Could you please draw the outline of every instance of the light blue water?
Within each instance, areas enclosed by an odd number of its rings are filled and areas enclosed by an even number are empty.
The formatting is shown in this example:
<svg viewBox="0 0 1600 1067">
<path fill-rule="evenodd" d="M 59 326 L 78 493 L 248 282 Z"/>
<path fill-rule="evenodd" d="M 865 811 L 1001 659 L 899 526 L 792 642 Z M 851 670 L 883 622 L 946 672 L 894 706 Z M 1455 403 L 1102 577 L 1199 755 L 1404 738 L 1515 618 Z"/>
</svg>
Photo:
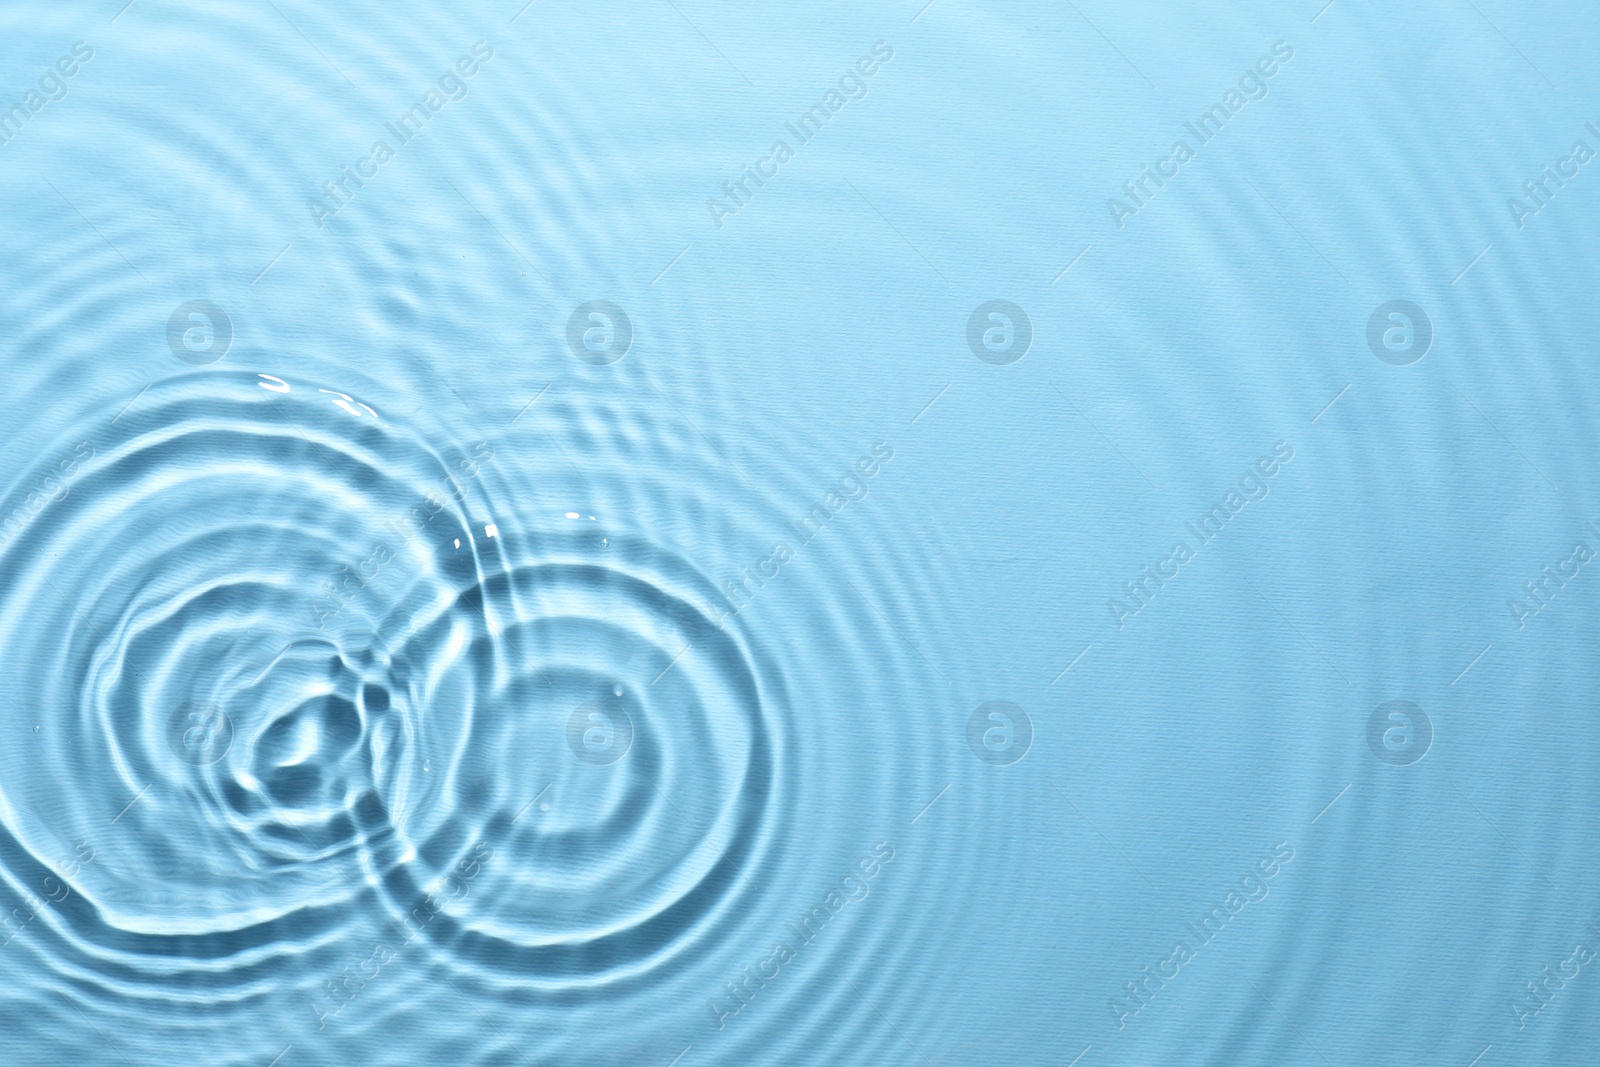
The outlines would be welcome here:
<svg viewBox="0 0 1600 1067">
<path fill-rule="evenodd" d="M 1595 481 L 1600 8 L 1571 2 L 1017 3 L 477 3 L 104 0 L 0 8 L 0 272 L 0 1064 L 425 1065 L 1500 1065 L 1600 1063 L 1600 894 L 1596 884 L 1600 494 Z"/>
</svg>

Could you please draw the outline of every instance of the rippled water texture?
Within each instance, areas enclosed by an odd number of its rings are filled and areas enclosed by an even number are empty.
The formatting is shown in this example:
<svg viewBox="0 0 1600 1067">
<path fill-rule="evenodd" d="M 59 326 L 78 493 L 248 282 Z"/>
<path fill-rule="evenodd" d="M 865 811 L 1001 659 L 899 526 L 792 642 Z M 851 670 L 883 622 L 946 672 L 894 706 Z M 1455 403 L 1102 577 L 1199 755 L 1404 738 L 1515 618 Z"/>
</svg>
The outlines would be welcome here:
<svg viewBox="0 0 1600 1067">
<path fill-rule="evenodd" d="M 1600 1010 L 1600 726 L 1595 244 L 1600 188 L 1600 12 L 1575 2 L 1112 3 L 626 4 L 112 0 L 0 8 L 0 361 L 0 1064 L 1083 1067 L 1150 1064 L 1494 1067 L 1597 1062 Z"/>
</svg>

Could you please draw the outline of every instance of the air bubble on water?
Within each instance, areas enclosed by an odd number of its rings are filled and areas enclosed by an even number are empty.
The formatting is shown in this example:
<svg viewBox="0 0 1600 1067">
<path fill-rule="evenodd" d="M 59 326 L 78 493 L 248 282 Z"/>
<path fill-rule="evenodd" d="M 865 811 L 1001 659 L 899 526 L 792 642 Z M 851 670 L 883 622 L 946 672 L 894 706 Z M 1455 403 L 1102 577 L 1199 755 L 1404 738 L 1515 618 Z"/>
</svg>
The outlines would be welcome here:
<svg viewBox="0 0 1600 1067">
<path fill-rule="evenodd" d="M 623 694 L 623 687 L 619 684 L 614 686 L 613 691 L 613 695 L 620 698 Z"/>
</svg>

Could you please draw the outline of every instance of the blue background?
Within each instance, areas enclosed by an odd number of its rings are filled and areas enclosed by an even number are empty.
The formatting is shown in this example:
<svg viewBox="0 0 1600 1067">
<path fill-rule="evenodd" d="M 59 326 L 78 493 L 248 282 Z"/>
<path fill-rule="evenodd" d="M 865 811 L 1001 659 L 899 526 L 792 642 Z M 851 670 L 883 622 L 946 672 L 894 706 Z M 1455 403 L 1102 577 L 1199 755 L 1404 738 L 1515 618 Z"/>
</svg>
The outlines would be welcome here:
<svg viewBox="0 0 1600 1067">
<path fill-rule="evenodd" d="M 8 5 L 0 14 L 0 106 L 23 105 L 0 152 L 6 222 L 0 300 L 0 904 L 0 1062 L 368 1064 L 1511 1064 L 1592 1062 L 1600 1007 L 1595 832 L 1597 594 L 1583 556 L 1597 551 L 1595 161 L 1534 203 L 1523 185 L 1600 141 L 1599 10 L 1579 3 L 1177 3 L 583 4 L 135 2 Z M 968 318 L 993 299 L 1018 306 L 1032 339 L 993 363 L 968 345 Z M 1428 347 L 1381 358 L 1368 321 L 1396 299 L 1421 310 Z M 805 144 L 788 131 L 878 44 L 892 53 Z M 1186 130 L 1280 45 L 1275 72 L 1207 144 Z M 595 762 L 569 715 L 599 702 L 633 747 Z M 1183 140 L 1194 157 L 1120 221 L 1109 204 Z M 1127 618 L 1110 607 L 1183 540 L 1194 554 Z M 784 139 L 794 154 L 733 205 L 725 189 Z M 1279 443 L 1293 452 L 1237 511 L 1225 499 Z M 402 145 L 387 125 L 443 87 L 423 131 Z M 1369 744 L 1369 721 L 1391 700 L 1413 708 L 1389 743 Z M 592 300 L 625 315 L 632 340 L 609 362 L 618 317 L 570 320 Z M 1194 955 L 1173 977 L 1128 992 L 1181 941 Z M 1204 945 L 1190 928 L 1219 905 L 1236 914 Z M 444 893 L 441 918 L 406 927 L 418 898 Z M 1213 541 L 1188 530 L 1217 504 L 1231 515 Z M 49 75 L 79 41 L 93 51 L 71 77 Z M 829 917 L 804 945 L 791 929 L 820 905 Z M 478 41 L 493 57 L 440 86 Z M 362 165 L 334 214 L 325 187 Z"/>
</svg>

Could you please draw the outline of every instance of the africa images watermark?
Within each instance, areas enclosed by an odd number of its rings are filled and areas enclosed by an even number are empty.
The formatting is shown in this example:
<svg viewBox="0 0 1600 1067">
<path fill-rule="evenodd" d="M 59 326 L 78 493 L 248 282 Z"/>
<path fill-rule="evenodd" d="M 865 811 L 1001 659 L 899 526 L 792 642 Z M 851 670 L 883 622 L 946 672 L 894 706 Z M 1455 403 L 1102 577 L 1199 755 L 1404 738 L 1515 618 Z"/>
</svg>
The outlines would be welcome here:
<svg viewBox="0 0 1600 1067">
<path fill-rule="evenodd" d="M 1569 584 L 1579 577 L 1583 568 L 1597 556 L 1585 538 L 1575 538 L 1572 551 L 1552 564 L 1544 566 L 1538 579 L 1523 582 L 1523 588 L 1526 595 L 1508 598 L 1508 609 L 1519 630 L 1525 628 L 1526 620 L 1538 614 Z"/>
<path fill-rule="evenodd" d="M 895 455 L 893 447 L 886 442 L 880 441 L 872 445 L 871 454 L 860 458 L 853 469 L 847 472 L 838 480 L 836 489 L 829 491 L 819 503 L 814 505 L 796 522 L 785 523 L 793 537 L 795 545 L 786 540 L 775 541 L 770 555 L 741 568 L 741 578 L 724 581 L 723 588 L 732 607 L 718 622 L 719 628 L 749 605 L 761 588 L 777 576 L 781 568 L 798 554 L 798 550 L 820 533 L 830 519 L 838 515 L 848 503 L 865 499 L 869 491 L 869 483 Z"/>
<path fill-rule="evenodd" d="M 385 129 L 395 142 L 394 148 L 383 137 L 375 141 L 367 154 L 352 165 L 342 163 L 338 180 L 324 182 L 325 197 L 311 197 L 306 201 L 318 228 L 355 199 L 356 194 L 367 182 L 377 177 L 380 167 L 394 158 L 396 147 L 404 145 L 423 131 L 429 120 L 450 102 L 463 100 L 468 94 L 467 80 L 473 78 L 494 56 L 494 49 L 483 39 L 472 44 L 470 56 L 462 56 L 437 79 L 437 88 L 430 86 L 416 103 L 404 112 L 397 121 L 385 123 Z"/>
<path fill-rule="evenodd" d="M 1182 967 L 1192 962 L 1200 949 L 1211 943 L 1222 930 L 1249 904 L 1265 900 L 1270 891 L 1267 885 L 1295 855 L 1295 850 L 1286 841 L 1275 844 L 1271 854 L 1246 871 L 1238 880 L 1238 888 L 1227 891 L 1220 906 L 1212 907 L 1195 923 L 1185 923 L 1186 928 L 1195 944 L 1180 938 L 1175 941 L 1169 954 L 1141 967 L 1141 974 L 1123 984 L 1127 999 L 1109 998 L 1108 1007 L 1118 1030 L 1124 1029 L 1127 1020 L 1141 1012 L 1167 984 L 1178 976 Z"/>
<path fill-rule="evenodd" d="M 1582 969 L 1595 961 L 1596 953 L 1587 943 L 1578 942 L 1569 957 L 1557 961 L 1555 972 L 1548 964 L 1543 965 L 1541 976 L 1537 980 L 1524 982 L 1525 994 L 1516 994 L 1509 1002 L 1520 1031 L 1526 1029 L 1528 1022 L 1543 1013 L 1555 1000 L 1558 994 L 1569 982 L 1578 977 Z"/>
<path fill-rule="evenodd" d="M 326 1029 L 328 1022 L 335 1017 L 370 983 L 375 980 L 386 965 L 397 959 L 412 942 L 422 935 L 431 920 L 443 911 L 446 904 L 463 900 L 470 894 L 472 881 L 476 879 L 496 851 L 491 845 L 479 840 L 474 844 L 470 855 L 464 857 L 439 880 L 445 896 L 441 897 L 431 892 L 424 892 L 415 900 L 396 930 L 405 936 L 394 949 L 385 942 L 376 942 L 365 957 L 344 966 L 337 979 L 326 979 L 323 984 L 325 995 L 309 1003 L 320 1031 Z"/>
<path fill-rule="evenodd" d="M 1125 620 L 1136 615 L 1152 602 L 1160 588 L 1181 573 L 1181 568 L 1196 558 L 1198 548 L 1207 544 L 1220 534 L 1231 519 L 1242 511 L 1247 503 L 1262 501 L 1270 494 L 1269 482 L 1294 458 L 1294 449 L 1286 442 L 1280 441 L 1273 446 L 1271 454 L 1262 457 L 1239 478 L 1237 490 L 1229 489 L 1222 500 L 1186 526 L 1197 542 L 1192 546 L 1184 537 L 1176 540 L 1170 553 L 1152 566 L 1147 563 L 1135 579 L 1123 583 L 1124 599 L 1113 596 L 1106 601 L 1111 621 L 1118 630 L 1124 628 Z"/>
<path fill-rule="evenodd" d="M 1204 146 L 1219 134 L 1232 117 L 1239 114 L 1249 102 L 1264 100 L 1268 94 L 1267 80 L 1273 78 L 1295 55 L 1288 42 L 1281 40 L 1273 44 L 1270 55 L 1262 57 L 1238 79 L 1237 87 L 1226 91 L 1220 103 L 1214 105 L 1193 121 L 1185 123 L 1185 128 L 1199 146 Z M 1124 228 L 1126 218 L 1133 216 L 1152 202 L 1157 191 L 1180 174 L 1182 166 L 1195 158 L 1196 152 L 1187 140 L 1180 139 L 1174 143 L 1169 154 L 1142 168 L 1140 176 L 1123 184 L 1126 200 L 1112 198 L 1107 201 L 1109 212 L 1118 229 Z"/>
<path fill-rule="evenodd" d="M 456 465 L 460 476 L 448 473 L 442 482 L 401 515 L 390 520 L 384 527 L 399 542 L 401 551 L 418 540 L 429 525 L 451 502 L 462 503 L 466 500 L 468 485 L 479 476 L 483 468 L 494 461 L 495 448 L 487 442 L 479 441 L 473 447 L 473 456 L 460 459 Z M 324 579 L 317 596 L 309 606 L 319 629 L 336 616 L 368 586 L 398 553 L 385 541 L 374 541 L 371 551 L 353 568 L 343 563 L 335 580 Z"/>
<path fill-rule="evenodd" d="M 1595 152 L 1585 140 L 1575 139 L 1569 153 L 1551 165 L 1544 165 L 1537 177 L 1524 182 L 1522 194 L 1508 198 L 1507 205 L 1519 231 L 1525 227 L 1527 219 L 1537 215 L 1571 181 L 1580 175 L 1582 167 L 1595 158 Z M 1587 122 L 1584 129 L 1600 143 L 1600 129 L 1592 122 Z"/>
<path fill-rule="evenodd" d="M 867 80 L 873 77 L 894 57 L 894 49 L 882 39 L 871 45 L 870 53 L 862 56 L 837 80 L 837 88 L 829 87 L 820 102 L 802 113 L 795 122 L 785 122 L 784 127 L 795 140 L 796 147 L 806 144 L 821 131 L 830 118 L 842 111 L 847 102 L 863 100 L 867 94 Z M 767 180 L 776 177 L 782 165 L 795 157 L 795 152 L 786 139 L 779 137 L 767 153 L 745 168 L 741 176 L 723 184 L 726 199 L 712 196 L 707 202 L 713 223 L 721 230 L 724 217 L 732 215 L 748 203 Z"/>
<path fill-rule="evenodd" d="M 62 100 L 69 94 L 68 80 L 79 74 L 81 66 L 94 58 L 94 49 L 86 41 L 78 40 L 71 46 L 70 53 L 63 55 L 36 80 L 37 88 L 27 89 L 21 100 L 0 114 L 0 145 L 8 144 L 34 115 L 39 113 L 50 103 Z"/>
<path fill-rule="evenodd" d="M 61 477 L 50 474 L 44 475 L 40 480 L 35 491 L 28 492 L 19 504 L 0 520 L 0 548 L 7 546 L 41 513 L 51 504 L 66 499 L 70 492 L 70 482 L 78 473 L 83 462 L 94 457 L 97 452 L 91 443 L 84 441 L 75 445 L 71 455 L 62 457 L 56 465 Z"/>
<path fill-rule="evenodd" d="M 25 888 L 23 902 L 0 917 L 0 930 L 5 936 L 0 948 L 7 946 L 48 906 L 58 906 L 71 897 L 71 889 L 66 885 L 65 880 L 76 878 L 83 866 L 93 862 L 96 851 L 85 841 L 74 846 L 75 859 L 58 861 L 51 866 L 60 876 L 44 875 L 39 884 L 45 895 L 42 899 Z M 14 923 L 17 931 L 11 931 Z"/>
</svg>

